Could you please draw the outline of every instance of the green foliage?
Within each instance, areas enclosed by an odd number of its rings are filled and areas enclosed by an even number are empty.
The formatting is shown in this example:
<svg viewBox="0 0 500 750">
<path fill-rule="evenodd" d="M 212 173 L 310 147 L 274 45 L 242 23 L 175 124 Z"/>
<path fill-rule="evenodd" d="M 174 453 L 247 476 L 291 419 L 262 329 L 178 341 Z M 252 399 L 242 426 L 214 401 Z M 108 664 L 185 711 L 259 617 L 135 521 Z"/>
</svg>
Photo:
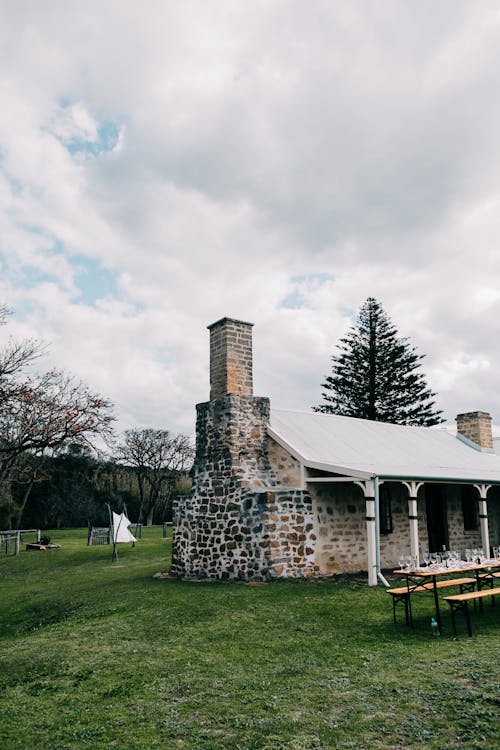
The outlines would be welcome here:
<svg viewBox="0 0 500 750">
<path fill-rule="evenodd" d="M 0 612 L 0 709 L 2 717 L 2 749 L 24 750 L 34 743 L 57 750 L 83 750 L 109 746 L 129 750 L 176 748 L 180 750 L 311 750 L 404 748 L 408 750 L 490 750 L 497 745 L 499 726 L 498 701 L 500 677 L 496 651 L 498 643 L 498 608 L 485 605 L 483 614 L 472 611 L 474 638 L 452 638 L 449 613 L 443 613 L 444 635 L 433 639 L 429 627 L 433 598 L 423 596 L 415 602 L 415 629 L 393 624 L 391 603 L 383 588 L 369 589 L 362 580 L 346 577 L 338 581 L 277 582 L 261 586 L 154 579 L 153 574 L 168 567 L 170 541 L 162 541 L 160 528 L 150 528 L 135 548 L 121 544 L 119 563 L 111 563 L 110 548 L 86 546 L 86 529 L 50 532 L 54 541 L 62 545 L 60 550 L 0 558 L 2 605 Z"/>
<path fill-rule="evenodd" d="M 321 386 L 325 389 L 322 405 L 314 407 L 315 411 L 399 424 L 432 426 L 442 422 L 441 411 L 435 409 L 434 394 L 427 386 L 424 376 L 419 370 L 424 355 L 418 354 L 416 348 L 410 345 L 408 339 L 398 337 L 397 331 L 378 301 L 371 297 L 361 307 L 357 322 L 340 342 L 338 347 L 339 353 L 332 357 L 332 373 Z"/>
<path fill-rule="evenodd" d="M 109 521 L 108 503 L 115 509 L 121 509 L 125 503 L 131 520 L 137 521 L 140 503 L 136 478 L 132 471 L 111 461 L 101 460 L 88 451 L 72 446 L 68 451 L 45 460 L 39 479 L 32 487 L 23 517 L 23 527 L 47 528 L 53 527 L 85 525 L 90 521 L 95 525 L 107 525 Z M 17 492 L 21 492 L 23 487 L 18 485 Z"/>
</svg>

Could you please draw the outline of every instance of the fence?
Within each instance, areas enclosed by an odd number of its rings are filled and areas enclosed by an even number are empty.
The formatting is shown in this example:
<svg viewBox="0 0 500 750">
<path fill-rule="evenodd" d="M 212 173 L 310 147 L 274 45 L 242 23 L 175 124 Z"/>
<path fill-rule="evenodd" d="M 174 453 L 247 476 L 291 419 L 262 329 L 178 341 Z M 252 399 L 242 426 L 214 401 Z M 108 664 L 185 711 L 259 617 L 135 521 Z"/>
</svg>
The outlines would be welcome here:
<svg viewBox="0 0 500 750">
<path fill-rule="evenodd" d="M 32 534 L 36 534 L 36 541 L 40 543 L 40 529 L 22 529 L 20 530 L 4 530 L 0 531 L 0 553 L 19 555 L 21 542 L 25 541 L 22 535 Z"/>
<path fill-rule="evenodd" d="M 88 546 L 106 545 L 111 543 L 111 527 L 95 527 L 89 526 L 88 535 Z"/>
</svg>

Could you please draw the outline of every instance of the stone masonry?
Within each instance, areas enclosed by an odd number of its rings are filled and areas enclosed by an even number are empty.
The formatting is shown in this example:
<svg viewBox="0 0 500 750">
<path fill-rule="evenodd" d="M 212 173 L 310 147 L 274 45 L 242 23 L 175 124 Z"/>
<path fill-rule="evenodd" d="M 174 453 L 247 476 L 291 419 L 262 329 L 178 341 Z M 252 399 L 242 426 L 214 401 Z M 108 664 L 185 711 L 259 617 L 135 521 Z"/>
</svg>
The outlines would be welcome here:
<svg viewBox="0 0 500 750">
<path fill-rule="evenodd" d="M 314 575 L 318 569 L 314 562 L 315 537 L 310 495 L 301 489 L 281 485 L 269 462 L 269 439 L 267 431 L 270 409 L 269 398 L 253 397 L 251 324 L 227 318 L 210 325 L 210 402 L 197 404 L 196 454 L 193 472 L 193 489 L 187 498 L 181 498 L 175 503 L 172 573 L 185 577 L 230 580 L 267 580 L 277 577 L 301 577 Z"/>
</svg>

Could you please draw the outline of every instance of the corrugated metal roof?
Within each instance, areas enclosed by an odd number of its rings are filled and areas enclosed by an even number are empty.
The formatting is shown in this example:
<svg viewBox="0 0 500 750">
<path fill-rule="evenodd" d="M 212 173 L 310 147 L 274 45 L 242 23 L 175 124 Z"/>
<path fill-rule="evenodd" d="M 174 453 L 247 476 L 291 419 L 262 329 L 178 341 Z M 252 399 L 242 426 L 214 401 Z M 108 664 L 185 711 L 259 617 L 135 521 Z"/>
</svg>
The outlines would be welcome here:
<svg viewBox="0 0 500 750">
<path fill-rule="evenodd" d="M 484 452 L 471 447 L 444 429 L 436 428 L 404 426 L 313 412 L 301 412 L 271 409 L 270 434 L 286 447 L 307 466 L 345 475 L 390 477 L 399 478 L 487 482 L 500 483 L 500 456 L 492 452 Z"/>
</svg>

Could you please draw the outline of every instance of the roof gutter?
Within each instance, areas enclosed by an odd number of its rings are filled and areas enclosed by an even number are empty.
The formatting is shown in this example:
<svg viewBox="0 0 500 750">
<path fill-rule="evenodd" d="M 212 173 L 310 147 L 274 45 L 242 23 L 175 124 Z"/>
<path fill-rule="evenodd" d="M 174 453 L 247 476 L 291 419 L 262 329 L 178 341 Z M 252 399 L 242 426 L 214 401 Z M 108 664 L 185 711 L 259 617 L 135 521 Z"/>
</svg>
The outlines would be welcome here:
<svg viewBox="0 0 500 750">
<path fill-rule="evenodd" d="M 382 475 L 382 481 L 396 481 L 411 480 L 420 482 L 433 483 L 459 484 L 466 485 L 476 483 L 480 484 L 485 483 L 493 485 L 500 485 L 500 481 L 483 477 L 481 478 L 468 478 L 444 477 L 431 477 L 424 475 L 420 476 L 411 474 L 407 474 L 403 475 Z"/>
</svg>

